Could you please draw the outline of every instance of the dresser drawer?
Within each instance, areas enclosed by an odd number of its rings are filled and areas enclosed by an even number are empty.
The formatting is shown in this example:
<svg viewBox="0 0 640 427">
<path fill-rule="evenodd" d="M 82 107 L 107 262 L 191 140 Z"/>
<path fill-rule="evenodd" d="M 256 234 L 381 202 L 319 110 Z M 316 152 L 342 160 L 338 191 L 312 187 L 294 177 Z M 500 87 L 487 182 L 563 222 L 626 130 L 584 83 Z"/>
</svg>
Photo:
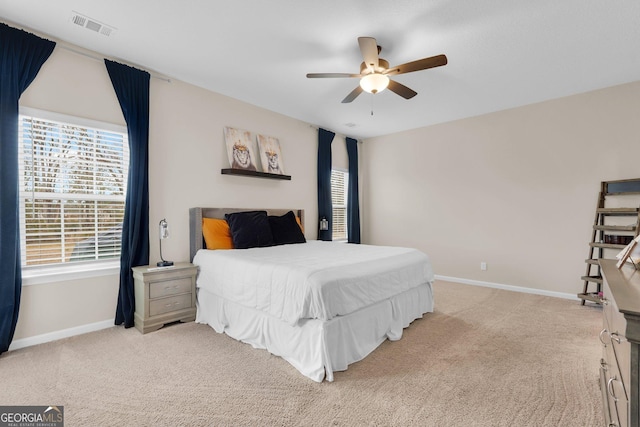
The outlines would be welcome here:
<svg viewBox="0 0 640 427">
<path fill-rule="evenodd" d="M 620 426 L 629 426 L 629 401 L 625 398 L 619 398 L 615 403 L 616 411 L 618 418 Z"/>
<path fill-rule="evenodd" d="M 619 310 L 615 300 L 611 295 L 610 290 L 606 284 L 603 289 L 603 314 L 609 330 L 612 334 L 617 334 L 623 337 L 626 330 L 627 322 L 623 314 Z"/>
<path fill-rule="evenodd" d="M 149 285 L 149 298 L 151 299 L 190 292 L 191 292 L 192 282 L 192 278 L 190 277 L 171 280 L 152 282 Z"/>
<path fill-rule="evenodd" d="M 615 358 L 617 362 L 619 374 L 623 384 L 627 398 L 629 397 L 631 384 L 630 380 L 631 360 L 631 347 L 629 342 L 622 336 L 617 336 L 613 333 L 611 339 L 612 343 L 611 346 L 615 354 Z"/>
<path fill-rule="evenodd" d="M 619 426 L 627 426 L 628 412 L 628 401 L 624 391 L 622 385 L 615 361 L 607 360 L 601 360 L 601 380 L 600 385 L 603 398 L 603 406 L 608 427 Z M 612 351 L 609 347 L 609 351 L 606 351 L 605 358 L 612 355 Z"/>
<path fill-rule="evenodd" d="M 624 334 L 627 329 L 627 320 L 625 319 L 623 314 L 618 311 L 618 306 L 613 298 L 609 297 L 605 292 L 603 301 L 604 305 L 603 310 L 605 321 L 610 333 L 614 336 L 624 337 Z"/>
<path fill-rule="evenodd" d="M 615 299 L 611 297 L 610 290 L 606 283 L 603 289 L 603 298 L 604 304 L 603 309 L 605 330 L 606 328 L 607 332 L 603 334 L 602 340 L 607 343 L 608 353 L 606 357 L 610 364 L 616 363 L 617 367 L 617 374 L 623 385 L 627 399 L 630 392 L 631 345 L 624 335 L 627 326 L 627 322 L 623 315 L 618 309 Z"/>
<path fill-rule="evenodd" d="M 604 359 L 601 359 L 600 376 L 599 386 L 600 386 L 604 416 L 605 418 L 605 426 L 610 427 L 616 425 L 615 423 L 618 423 L 618 417 L 615 408 L 611 406 L 612 400 L 607 391 L 608 371 L 607 365 Z"/>
<path fill-rule="evenodd" d="M 156 299 L 149 302 L 149 317 L 188 308 L 191 308 L 192 294 L 188 293 L 165 298 Z"/>
<path fill-rule="evenodd" d="M 604 349 L 604 358 L 606 365 L 607 374 L 608 378 L 615 378 L 611 385 L 609 385 L 608 390 L 612 397 L 614 396 L 618 398 L 627 398 L 628 394 L 628 383 L 625 384 L 624 380 L 616 354 L 613 343 L 608 343 Z"/>
</svg>

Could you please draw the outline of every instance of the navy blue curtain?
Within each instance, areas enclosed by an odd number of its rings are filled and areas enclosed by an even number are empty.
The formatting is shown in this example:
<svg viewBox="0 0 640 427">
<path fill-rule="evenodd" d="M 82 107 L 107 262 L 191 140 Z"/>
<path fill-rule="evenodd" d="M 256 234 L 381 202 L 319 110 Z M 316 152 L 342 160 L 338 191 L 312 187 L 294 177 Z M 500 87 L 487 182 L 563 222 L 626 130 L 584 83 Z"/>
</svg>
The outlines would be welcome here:
<svg viewBox="0 0 640 427">
<path fill-rule="evenodd" d="M 361 243 L 360 226 L 359 198 L 358 183 L 358 157 L 357 140 L 347 137 L 346 142 L 349 169 L 348 186 L 347 215 L 347 235 L 349 243 Z"/>
<path fill-rule="evenodd" d="M 331 146 L 335 133 L 322 129 L 318 129 L 318 161 L 317 165 L 318 183 L 318 214 L 319 218 L 318 235 L 318 240 L 332 241 L 332 209 L 331 186 L 331 170 L 332 166 L 331 157 Z M 322 219 L 328 220 L 328 230 L 320 230 Z"/>
<path fill-rule="evenodd" d="M 124 323 L 125 329 L 134 326 L 134 317 L 135 305 L 132 267 L 149 264 L 149 206 L 148 183 L 148 146 L 149 124 L 149 89 L 150 73 L 105 59 L 105 64 L 127 124 L 130 153 L 130 159 L 122 236 L 120 280 L 119 292 L 115 320 L 116 326 Z"/>
<path fill-rule="evenodd" d="M 0 326 L 0 354 L 7 351 L 14 335 L 19 311 L 22 284 L 20 252 L 18 154 L 19 98 L 37 75 L 41 67 L 51 54 L 55 46 L 55 42 L 43 39 L 32 34 L 0 23 L 0 261 Z"/>
</svg>

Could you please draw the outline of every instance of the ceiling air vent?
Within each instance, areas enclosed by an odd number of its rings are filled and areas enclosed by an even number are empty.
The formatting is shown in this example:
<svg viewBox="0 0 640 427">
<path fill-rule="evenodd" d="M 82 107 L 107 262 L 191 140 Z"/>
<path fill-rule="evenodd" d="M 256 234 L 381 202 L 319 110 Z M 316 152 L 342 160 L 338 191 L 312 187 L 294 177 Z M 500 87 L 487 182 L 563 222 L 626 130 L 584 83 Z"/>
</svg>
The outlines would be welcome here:
<svg viewBox="0 0 640 427">
<path fill-rule="evenodd" d="M 94 32 L 99 33 L 106 36 L 111 36 L 116 30 L 116 28 L 107 25 L 72 10 L 71 22 L 76 25 L 83 27 Z"/>
<path fill-rule="evenodd" d="M 72 22 L 75 24 L 82 26 L 84 26 L 87 20 L 85 17 L 80 15 L 74 14 L 72 17 Z"/>
</svg>

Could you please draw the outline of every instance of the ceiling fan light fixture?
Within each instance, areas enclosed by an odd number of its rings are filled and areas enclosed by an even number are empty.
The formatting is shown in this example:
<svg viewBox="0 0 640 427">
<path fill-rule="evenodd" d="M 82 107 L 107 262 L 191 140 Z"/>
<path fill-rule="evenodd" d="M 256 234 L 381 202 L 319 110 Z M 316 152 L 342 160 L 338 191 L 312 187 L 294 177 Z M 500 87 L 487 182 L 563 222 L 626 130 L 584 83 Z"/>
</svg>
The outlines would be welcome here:
<svg viewBox="0 0 640 427">
<path fill-rule="evenodd" d="M 355 88 L 341 101 L 343 104 L 351 102 L 363 92 L 375 94 L 382 91 L 388 87 L 390 91 L 406 99 L 410 99 L 417 95 L 415 91 L 394 80 L 390 80 L 389 76 L 393 76 L 447 65 L 447 57 L 443 54 L 425 58 L 390 67 L 388 61 L 379 57 L 381 49 L 373 37 L 359 37 L 358 42 L 363 60 L 360 66 L 360 74 L 340 73 L 308 73 L 306 78 L 348 78 L 355 77 L 360 78 L 359 86 Z"/>
<path fill-rule="evenodd" d="M 363 90 L 369 93 L 375 94 L 380 92 L 387 88 L 389 84 L 389 79 L 386 75 L 379 73 L 372 73 L 362 77 L 360 81 L 360 85 Z"/>
</svg>

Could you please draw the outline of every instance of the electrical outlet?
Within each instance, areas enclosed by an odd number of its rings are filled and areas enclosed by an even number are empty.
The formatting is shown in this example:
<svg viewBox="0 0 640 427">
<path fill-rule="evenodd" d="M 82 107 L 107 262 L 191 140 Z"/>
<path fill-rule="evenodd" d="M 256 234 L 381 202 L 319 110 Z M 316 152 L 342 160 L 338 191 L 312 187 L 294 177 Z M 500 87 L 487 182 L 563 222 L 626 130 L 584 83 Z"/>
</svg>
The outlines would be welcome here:
<svg viewBox="0 0 640 427">
<path fill-rule="evenodd" d="M 486 271 L 487 269 L 487 263 L 485 262 L 481 262 L 480 264 L 480 268 L 482 271 Z"/>
</svg>

